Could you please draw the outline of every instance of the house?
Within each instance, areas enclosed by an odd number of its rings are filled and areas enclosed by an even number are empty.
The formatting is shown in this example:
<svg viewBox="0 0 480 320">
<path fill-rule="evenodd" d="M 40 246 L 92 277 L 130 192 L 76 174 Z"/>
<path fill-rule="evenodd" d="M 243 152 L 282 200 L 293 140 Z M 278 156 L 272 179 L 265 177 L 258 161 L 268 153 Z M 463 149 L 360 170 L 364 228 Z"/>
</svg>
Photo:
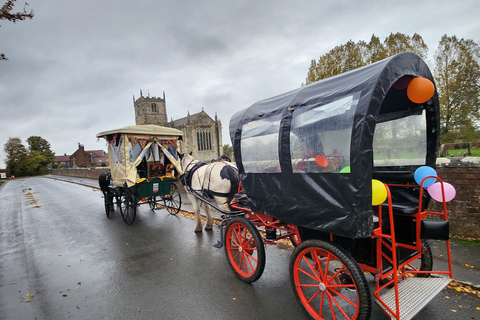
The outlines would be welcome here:
<svg viewBox="0 0 480 320">
<path fill-rule="evenodd" d="M 79 147 L 69 158 L 69 163 L 68 167 L 72 168 L 77 167 L 86 168 L 104 166 L 109 166 L 108 153 L 102 150 L 90 150 L 86 151 L 83 144 L 78 143 Z"/>
<path fill-rule="evenodd" d="M 70 156 L 66 154 L 58 156 L 56 155 L 52 163 L 52 164 L 57 165 L 61 163 L 65 163 L 67 168 L 69 167 L 69 164 Z"/>
</svg>

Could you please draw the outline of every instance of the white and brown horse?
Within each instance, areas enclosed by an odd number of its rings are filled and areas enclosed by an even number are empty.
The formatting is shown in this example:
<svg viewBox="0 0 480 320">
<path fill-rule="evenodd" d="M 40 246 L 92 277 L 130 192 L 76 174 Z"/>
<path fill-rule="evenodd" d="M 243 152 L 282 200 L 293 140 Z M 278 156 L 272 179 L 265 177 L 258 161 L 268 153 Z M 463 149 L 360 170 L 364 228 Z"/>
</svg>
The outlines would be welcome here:
<svg viewBox="0 0 480 320">
<path fill-rule="evenodd" d="M 188 197 L 192 203 L 194 212 L 196 217 L 196 225 L 195 232 L 202 232 L 202 222 L 200 212 L 200 207 L 201 203 L 207 201 L 212 203 L 216 201 L 216 206 L 223 211 L 230 211 L 229 203 L 238 189 L 239 179 L 238 170 L 235 165 L 229 162 L 223 162 L 207 163 L 199 161 L 189 154 L 184 154 L 180 156 L 181 158 L 181 165 L 184 172 L 182 179 L 186 189 Z M 204 208 L 207 218 L 205 230 L 211 230 L 213 226 L 213 219 L 210 213 L 210 206 L 205 203 Z"/>
</svg>

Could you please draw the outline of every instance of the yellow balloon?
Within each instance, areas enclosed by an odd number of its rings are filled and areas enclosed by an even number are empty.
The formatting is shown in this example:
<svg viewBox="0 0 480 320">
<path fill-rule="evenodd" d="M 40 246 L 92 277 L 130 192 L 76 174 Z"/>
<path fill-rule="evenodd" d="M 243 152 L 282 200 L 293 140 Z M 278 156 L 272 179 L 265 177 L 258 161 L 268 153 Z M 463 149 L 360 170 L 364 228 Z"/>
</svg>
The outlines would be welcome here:
<svg viewBox="0 0 480 320">
<path fill-rule="evenodd" d="M 372 205 L 376 206 L 382 204 L 387 198 L 387 191 L 386 187 L 381 181 L 374 179 L 372 179 Z"/>
</svg>

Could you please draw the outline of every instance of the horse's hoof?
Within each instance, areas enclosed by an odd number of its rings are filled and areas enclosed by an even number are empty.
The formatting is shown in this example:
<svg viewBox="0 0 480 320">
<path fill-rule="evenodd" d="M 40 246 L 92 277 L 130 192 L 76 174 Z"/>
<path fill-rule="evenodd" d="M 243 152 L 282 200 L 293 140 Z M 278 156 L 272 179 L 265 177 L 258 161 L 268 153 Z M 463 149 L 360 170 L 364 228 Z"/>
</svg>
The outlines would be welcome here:
<svg viewBox="0 0 480 320">
<path fill-rule="evenodd" d="M 202 229 L 197 230 L 196 228 L 194 231 L 196 233 L 201 233 L 202 231 Z"/>
<path fill-rule="evenodd" d="M 213 229 L 213 227 L 205 227 L 205 230 L 208 231 L 212 231 Z"/>
</svg>

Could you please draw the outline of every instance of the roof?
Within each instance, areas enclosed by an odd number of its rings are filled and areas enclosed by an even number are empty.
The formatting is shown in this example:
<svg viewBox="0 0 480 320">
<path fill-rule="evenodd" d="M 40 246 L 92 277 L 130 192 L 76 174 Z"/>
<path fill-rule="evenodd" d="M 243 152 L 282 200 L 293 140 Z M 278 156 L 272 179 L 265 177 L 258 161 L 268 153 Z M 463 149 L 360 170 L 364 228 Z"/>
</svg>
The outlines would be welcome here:
<svg viewBox="0 0 480 320">
<path fill-rule="evenodd" d="M 183 135 L 182 131 L 172 128 L 165 127 L 153 125 L 137 125 L 135 126 L 126 126 L 122 128 L 118 129 L 101 132 L 96 135 L 97 138 L 105 137 L 109 135 L 119 134 L 121 133 L 133 135 L 148 135 L 153 136 L 176 137 Z"/>
<path fill-rule="evenodd" d="M 189 115 L 186 117 L 174 120 L 166 124 L 175 128 L 181 126 L 183 126 L 188 119 L 191 121 L 195 121 L 197 117 L 198 117 L 203 113 L 213 121 L 213 119 L 203 110 L 195 114 Z"/>
<path fill-rule="evenodd" d="M 69 160 L 69 156 L 63 155 L 59 156 L 55 156 L 55 157 L 53 161 L 54 162 L 68 162 Z"/>
</svg>

